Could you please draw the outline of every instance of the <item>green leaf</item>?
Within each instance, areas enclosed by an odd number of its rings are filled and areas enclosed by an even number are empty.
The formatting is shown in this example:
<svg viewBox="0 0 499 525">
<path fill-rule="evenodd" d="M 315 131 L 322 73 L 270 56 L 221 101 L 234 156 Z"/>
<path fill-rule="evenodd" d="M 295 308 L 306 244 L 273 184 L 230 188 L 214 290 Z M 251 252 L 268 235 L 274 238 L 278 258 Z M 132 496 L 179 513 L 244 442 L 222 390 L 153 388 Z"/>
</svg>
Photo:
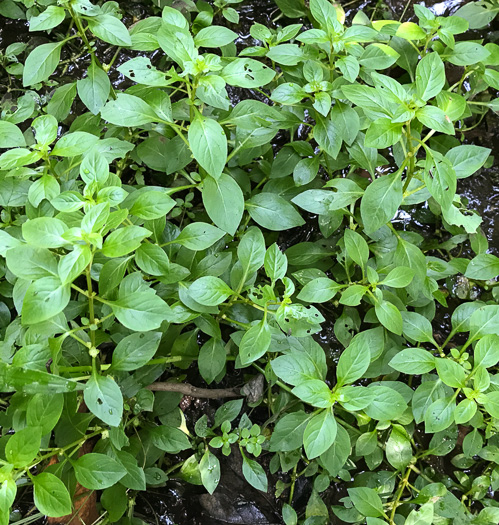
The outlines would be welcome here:
<svg viewBox="0 0 499 525">
<path fill-rule="evenodd" d="M 386 300 L 382 300 L 375 303 L 375 312 L 378 319 L 382 325 L 390 331 L 398 335 L 401 335 L 403 330 L 403 319 L 401 313 L 398 309 L 394 304 Z"/>
<path fill-rule="evenodd" d="M 317 175 L 319 168 L 320 164 L 319 157 L 315 156 L 310 158 L 309 157 L 305 158 L 298 162 L 294 169 L 293 173 L 293 177 L 296 185 L 301 186 L 305 185 L 314 180 Z M 294 201 L 293 202 L 300 205 Z"/>
<path fill-rule="evenodd" d="M 456 388 L 461 388 L 465 386 L 467 374 L 464 368 L 456 362 L 448 358 L 437 358 L 435 362 L 438 375 L 443 382 L 449 386 Z"/>
<path fill-rule="evenodd" d="M 404 413 L 407 408 L 407 404 L 401 394 L 392 388 L 379 385 L 374 385 L 370 387 L 374 392 L 374 397 L 372 401 L 364 410 L 369 417 L 381 421 L 394 420 L 400 417 Z"/>
<path fill-rule="evenodd" d="M 150 332 L 144 333 L 142 332 L 129 335 L 120 340 L 113 353 L 112 358 L 112 370 L 128 371 L 135 370 L 147 364 L 154 356 L 159 346 L 162 334 L 159 332 Z"/>
<path fill-rule="evenodd" d="M 26 146 L 26 142 L 22 132 L 16 125 L 10 122 L 1 120 L 0 123 L 0 148 L 7 148 L 22 147 Z"/>
<path fill-rule="evenodd" d="M 468 422 L 475 414 L 477 410 L 477 406 L 475 401 L 471 399 L 464 399 L 459 402 L 454 411 L 454 419 L 457 424 L 464 424 Z"/>
<path fill-rule="evenodd" d="M 127 61 L 117 68 L 119 72 L 136 83 L 148 86 L 156 86 L 160 87 L 168 85 L 168 81 L 166 80 L 165 73 L 160 71 L 153 66 L 149 58 L 144 56 L 139 56 Z"/>
<path fill-rule="evenodd" d="M 270 439 L 269 448 L 271 452 L 287 452 L 295 450 L 302 447 L 303 443 L 303 436 L 305 428 L 312 416 L 302 411 L 298 411 L 296 412 L 289 413 L 280 418 L 275 426 Z"/>
<path fill-rule="evenodd" d="M 121 257 L 138 248 L 143 240 L 152 234 L 150 231 L 142 227 L 131 225 L 114 231 L 105 239 L 102 249 L 102 253 L 108 257 Z"/>
<path fill-rule="evenodd" d="M 446 57 L 446 60 L 457 66 L 463 66 L 472 65 L 482 61 L 489 57 L 490 54 L 484 46 L 473 42 L 458 42 Z"/>
<path fill-rule="evenodd" d="M 308 282 L 303 288 L 297 297 L 300 300 L 312 303 L 323 303 L 331 300 L 341 288 L 341 286 L 331 279 L 324 277 L 319 277 Z"/>
<path fill-rule="evenodd" d="M 144 272 L 150 275 L 159 276 L 165 276 L 170 274 L 171 270 L 170 262 L 164 250 L 157 245 L 150 243 L 144 243 L 135 251 L 135 260 L 139 268 Z"/>
<path fill-rule="evenodd" d="M 149 191 L 141 192 L 140 194 L 133 204 L 130 209 L 130 214 L 134 215 L 145 220 L 151 220 L 160 218 L 166 216 L 171 209 L 176 205 L 175 201 L 170 197 L 164 193 L 159 191 L 147 190 Z"/>
<path fill-rule="evenodd" d="M 454 398 L 447 397 L 449 398 L 439 399 L 433 402 L 427 409 L 424 415 L 425 429 L 427 433 L 435 433 L 447 429 L 454 421 L 454 417 L 455 403 Z"/>
<path fill-rule="evenodd" d="M 219 375 L 225 367 L 226 359 L 226 351 L 223 342 L 219 339 L 212 337 L 201 347 L 198 358 L 198 367 L 201 375 L 207 384 L 211 384 Z"/>
<path fill-rule="evenodd" d="M 440 108 L 433 106 L 425 106 L 416 112 L 416 117 L 423 125 L 432 130 L 451 135 L 455 134 L 454 126 L 448 116 Z"/>
<path fill-rule="evenodd" d="M 342 57 L 336 61 L 336 65 L 343 75 L 346 80 L 353 83 L 357 78 L 359 73 L 360 67 L 357 59 L 354 56 L 349 55 Z"/>
<path fill-rule="evenodd" d="M 213 25 L 201 29 L 194 39 L 195 45 L 198 47 L 219 48 L 228 45 L 238 38 L 237 34 L 226 27 Z"/>
<path fill-rule="evenodd" d="M 61 50 L 63 42 L 43 44 L 35 47 L 26 60 L 23 71 L 23 87 L 31 86 L 40 82 L 46 81 L 49 77 L 56 69 L 59 64 Z"/>
<path fill-rule="evenodd" d="M 314 137 L 317 143 L 322 150 L 334 159 L 336 159 L 341 148 L 342 138 L 336 125 L 331 118 L 323 118 L 318 118 L 314 127 Z"/>
<path fill-rule="evenodd" d="M 46 435 L 49 432 L 56 426 L 62 413 L 64 402 L 64 398 L 62 394 L 44 394 L 40 393 L 33 396 L 28 403 L 26 416 L 28 425 L 30 427 L 40 427 L 42 436 Z"/>
<path fill-rule="evenodd" d="M 426 101 L 434 97 L 443 89 L 446 80 L 445 71 L 445 67 L 438 53 L 433 52 L 424 56 L 417 66 L 416 71 L 416 90 L 419 97 Z"/>
<path fill-rule="evenodd" d="M 361 377 L 365 372 L 369 366 L 371 359 L 371 353 L 368 346 L 353 345 L 346 348 L 342 353 L 338 362 L 336 373 L 338 385 L 342 385 L 348 383 L 352 383 Z"/>
<path fill-rule="evenodd" d="M 274 242 L 267 250 L 265 254 L 264 263 L 265 272 L 270 279 L 274 282 L 285 277 L 288 265 L 287 257 L 283 254 L 278 245 Z"/>
<path fill-rule="evenodd" d="M 279 44 L 281 45 L 274 46 L 270 48 L 266 55 L 269 59 L 279 64 L 288 66 L 292 66 L 296 65 L 303 60 L 303 52 L 300 47 L 296 44 Z"/>
<path fill-rule="evenodd" d="M 233 236 L 240 224 L 244 211 L 244 198 L 242 190 L 235 180 L 229 175 L 222 173 L 218 179 L 209 177 L 204 180 L 202 194 L 203 204 L 211 220 L 220 228 Z"/>
<path fill-rule="evenodd" d="M 180 234 L 174 241 L 175 243 L 180 244 L 191 250 L 198 251 L 205 250 L 211 246 L 225 235 L 225 232 L 209 224 L 202 222 L 197 222 L 187 225 Z"/>
<path fill-rule="evenodd" d="M 254 460 L 248 458 L 241 451 L 243 460 L 242 469 L 243 475 L 247 482 L 252 486 L 258 490 L 263 492 L 267 492 L 268 488 L 268 484 L 267 477 L 263 468 L 259 463 Z"/>
<path fill-rule="evenodd" d="M 9 438 L 5 447 L 5 456 L 8 462 L 12 464 L 16 468 L 22 468 L 28 466 L 38 454 L 41 444 L 41 429 L 38 427 L 26 427 L 17 431 Z"/>
<path fill-rule="evenodd" d="M 69 133 L 60 138 L 51 153 L 52 156 L 72 157 L 86 153 L 89 150 L 99 141 L 98 137 L 90 133 L 79 131 L 74 131 L 76 132 Z"/>
<path fill-rule="evenodd" d="M 88 381 L 84 393 L 84 399 L 86 404 L 90 411 L 105 423 L 115 428 L 120 425 L 123 412 L 123 396 L 120 389 L 115 381 L 109 377 L 94 374 Z"/>
<path fill-rule="evenodd" d="M 74 83 L 65 84 L 58 87 L 55 91 L 46 108 L 48 114 L 53 116 L 59 122 L 65 120 L 69 114 L 77 92 L 77 85 Z"/>
<path fill-rule="evenodd" d="M 118 319 L 123 325 L 131 330 L 141 332 L 145 332 L 158 329 L 163 321 L 171 317 L 171 310 L 166 302 L 149 290 L 148 292 L 136 292 L 130 295 L 109 303 L 114 313 Z"/>
<path fill-rule="evenodd" d="M 300 103 L 302 99 L 306 97 L 307 94 L 302 87 L 297 84 L 293 83 L 283 83 L 278 86 L 272 93 L 271 98 L 273 101 L 283 105 L 294 105 Z"/>
<path fill-rule="evenodd" d="M 319 368 L 311 357 L 301 352 L 292 352 L 292 353 L 280 356 L 271 361 L 271 366 L 275 374 L 284 381 L 292 385 L 298 385 L 307 381 L 314 380 L 323 380 L 324 378 Z"/>
<path fill-rule="evenodd" d="M 92 182 L 96 182 L 103 184 L 109 179 L 109 165 L 105 158 L 96 150 L 93 150 L 85 156 L 80 166 L 80 176 L 87 184 L 91 184 Z"/>
<path fill-rule="evenodd" d="M 111 86 L 107 73 L 98 66 L 93 59 L 87 69 L 87 76 L 83 79 L 77 79 L 77 89 L 79 97 L 92 114 L 97 115 L 105 104 L 108 98 Z"/>
<path fill-rule="evenodd" d="M 33 478 L 34 503 L 38 510 L 43 514 L 49 517 L 54 518 L 65 516 L 71 514 L 72 508 L 71 498 L 67 488 L 62 481 L 52 474 L 47 472 L 42 472 Z"/>
<path fill-rule="evenodd" d="M 281 231 L 303 225 L 305 222 L 300 215 L 291 204 L 282 197 L 274 193 L 264 192 L 256 195 L 246 202 L 246 206 L 251 218 L 261 226 L 273 231 Z"/>
<path fill-rule="evenodd" d="M 472 279 L 484 280 L 493 279 L 499 275 L 499 258 L 492 254 L 483 253 L 478 255 L 470 261 L 465 272 L 465 276 Z"/>
<path fill-rule="evenodd" d="M 264 264 L 265 254 L 265 240 L 261 230 L 256 227 L 251 227 L 244 234 L 237 248 L 237 255 L 243 269 L 243 274 L 240 285 L 242 287 L 246 281 L 248 276 L 259 269 Z"/>
<path fill-rule="evenodd" d="M 143 100 L 136 96 L 122 93 L 118 93 L 116 99 L 110 101 L 102 108 L 101 113 L 102 118 L 113 124 L 120 126 L 131 127 L 139 126 L 160 120 L 152 108 Z"/>
<path fill-rule="evenodd" d="M 433 523 L 434 515 L 434 505 L 432 501 L 421 506 L 419 510 L 413 509 L 409 514 L 405 522 L 405 525 L 430 525 Z"/>
<path fill-rule="evenodd" d="M 199 464 L 199 468 L 203 485 L 205 487 L 209 494 L 213 494 L 217 487 L 220 480 L 220 463 L 217 457 L 208 450 L 206 450 L 201 459 Z"/>
<path fill-rule="evenodd" d="M 412 458 L 412 449 L 410 441 L 404 428 L 398 425 L 394 425 L 389 438 L 386 443 L 385 451 L 388 462 L 395 468 L 399 470 L 407 467 Z"/>
<path fill-rule="evenodd" d="M 292 389 L 292 393 L 303 401 L 313 406 L 321 408 L 330 408 L 334 403 L 334 398 L 331 391 L 324 381 L 316 379 L 311 379 L 299 384 Z"/>
<path fill-rule="evenodd" d="M 100 15 L 87 18 L 88 26 L 91 32 L 100 39 L 110 44 L 118 46 L 130 46 L 132 43 L 130 36 L 127 29 L 123 23 L 114 16 L 106 14 L 98 14 Z"/>
<path fill-rule="evenodd" d="M 384 149 L 397 143 L 402 136 L 402 123 L 394 123 L 388 118 L 380 118 L 371 123 L 366 133 L 365 140 L 365 146 L 380 149 Z"/>
<path fill-rule="evenodd" d="M 110 522 L 114 523 L 120 519 L 126 511 L 128 507 L 128 501 L 127 490 L 123 485 L 117 484 L 104 490 L 101 495 L 100 502 L 105 510 L 107 511 Z M 163 473 L 163 470 L 156 473 L 159 475 L 159 472 Z"/>
<path fill-rule="evenodd" d="M 205 169 L 209 175 L 216 179 L 220 177 L 227 161 L 227 140 L 224 130 L 217 121 L 198 115 L 191 124 L 188 131 L 188 138 L 190 147 L 194 157 L 201 167 Z"/>
<path fill-rule="evenodd" d="M 375 517 L 383 516 L 384 513 L 383 506 L 381 499 L 374 489 L 366 487 L 348 488 L 348 494 L 350 497 L 355 508 L 364 516 Z"/>
<path fill-rule="evenodd" d="M 101 295 L 105 295 L 109 292 L 117 287 L 121 283 L 130 260 L 130 258 L 113 259 L 105 263 L 102 268 L 99 277 L 99 291 Z"/>
<path fill-rule="evenodd" d="M 335 8 L 331 3 L 326 0 L 310 0 L 310 10 L 313 17 L 319 23 L 321 27 L 325 29 L 329 27 L 329 26 L 333 26 L 337 19 Z"/>
<path fill-rule="evenodd" d="M 334 208 L 336 195 L 334 192 L 327 190 L 315 190 L 307 190 L 292 199 L 292 202 L 301 208 L 313 214 L 325 215 L 329 215 L 329 212 Z"/>
<path fill-rule="evenodd" d="M 379 284 L 395 288 L 406 288 L 412 281 L 415 273 L 410 267 L 399 266 L 390 271 L 389 273 Z"/>
<path fill-rule="evenodd" d="M 350 306 L 357 306 L 360 304 L 363 297 L 369 289 L 365 286 L 355 284 L 351 285 L 342 292 L 339 302 L 342 304 Z"/>
<path fill-rule="evenodd" d="M 64 20 L 65 16 L 65 12 L 64 8 L 52 5 L 47 7 L 44 11 L 37 16 L 31 17 L 29 20 L 29 31 L 45 31 L 53 28 L 59 25 Z"/>
<path fill-rule="evenodd" d="M 0 525 L 8 525 L 10 516 L 10 509 L 15 500 L 17 492 L 17 485 L 13 479 L 6 479 L 2 482 L 0 482 Z"/>
<path fill-rule="evenodd" d="M 445 156 L 451 163 L 458 179 L 467 177 L 478 171 L 485 163 L 490 153 L 490 149 L 478 146 L 465 144 L 453 148 L 448 151 Z"/>
<path fill-rule="evenodd" d="M 247 365 L 263 356 L 267 351 L 271 342 L 271 334 L 270 329 L 266 321 L 263 320 L 254 325 L 244 334 L 239 347 L 239 356 L 242 364 Z"/>
<path fill-rule="evenodd" d="M 483 440 L 481 435 L 478 429 L 474 429 L 474 430 L 467 434 L 463 441 L 463 452 L 466 456 L 471 457 L 477 455 L 483 447 Z"/>
<path fill-rule="evenodd" d="M 9 249 L 6 254 L 6 260 L 8 269 L 16 276 L 27 280 L 53 276 L 57 276 L 58 272 L 57 267 L 57 262 L 55 257 L 48 249 L 38 248 L 25 244 L 21 244 Z"/>
<path fill-rule="evenodd" d="M 395 36 L 409 40 L 415 40 L 413 41 L 420 40 L 426 38 L 426 33 L 416 23 L 412 22 L 404 22 L 398 27 Z"/>
<path fill-rule="evenodd" d="M 127 473 L 125 468 L 117 461 L 106 454 L 96 453 L 88 453 L 83 455 L 75 461 L 74 460 L 73 465 L 77 481 L 84 487 L 91 490 L 101 490 L 112 486 L 121 480 Z"/>
<path fill-rule="evenodd" d="M 157 448 L 170 454 L 178 454 L 180 451 L 190 449 L 191 445 L 188 438 L 185 433 L 180 430 L 180 429 L 165 425 L 155 427 L 151 432 L 151 441 Z"/>
<path fill-rule="evenodd" d="M 405 336 L 418 342 L 433 342 L 433 329 L 429 320 L 425 317 L 415 312 L 402 312 L 403 326 L 403 332 Z"/>
<path fill-rule="evenodd" d="M 479 340 L 474 349 L 474 364 L 476 368 L 479 365 L 488 368 L 496 365 L 499 361 L 499 336 L 494 334 L 488 334 Z"/>
<path fill-rule="evenodd" d="M 391 219 L 395 214 L 402 201 L 402 183 L 399 175 L 395 172 L 393 174 L 382 176 L 373 181 L 367 188 L 362 198 L 360 207 L 362 220 L 364 224 L 364 230 L 367 234 L 372 233 L 377 230 Z"/>
<path fill-rule="evenodd" d="M 296 512 L 289 504 L 285 503 L 284 502 L 282 509 L 282 514 L 285 525 L 297 525 L 298 521 L 298 517 Z"/>
<path fill-rule="evenodd" d="M 482 404 L 488 413 L 494 418 L 499 419 L 499 391 L 494 391 L 486 394 Z"/>
<path fill-rule="evenodd" d="M 435 368 L 435 357 L 429 352 L 420 348 L 408 348 L 410 349 L 405 349 L 399 352 L 393 357 L 389 363 L 391 367 L 400 372 L 412 375 L 416 375 L 428 373 Z"/>
<path fill-rule="evenodd" d="M 303 441 L 306 455 L 309 460 L 313 459 L 319 456 L 329 449 L 335 439 L 337 431 L 337 424 L 333 414 L 332 409 L 326 409 L 312 416 L 305 429 Z"/>
<path fill-rule="evenodd" d="M 33 206 L 38 207 L 44 199 L 51 201 L 60 194 L 60 186 L 56 178 L 50 175 L 44 175 L 31 185 L 28 192 L 28 199 Z"/>
<path fill-rule="evenodd" d="M 273 80 L 276 73 L 270 68 L 258 61 L 248 58 L 236 58 L 231 63 L 222 70 L 221 75 L 224 80 L 230 85 L 250 89 L 264 86 Z"/>
<path fill-rule="evenodd" d="M 70 298 L 70 288 L 69 284 L 63 284 L 58 277 L 44 277 L 33 282 L 28 288 L 24 297 L 22 309 L 22 323 L 28 325 L 39 323 L 47 320 L 62 312 L 69 302 Z"/>
<path fill-rule="evenodd" d="M 58 219 L 50 217 L 39 217 L 27 221 L 22 226 L 22 231 L 24 239 L 30 244 L 42 248 L 58 248 L 68 243 L 62 238 L 62 236 L 68 228 L 63 222 Z"/>
<path fill-rule="evenodd" d="M 357 264 L 364 269 L 366 265 L 369 258 L 369 248 L 366 241 L 361 235 L 354 231 L 347 228 L 344 233 L 344 238 L 345 246 L 348 256 Z"/>
<path fill-rule="evenodd" d="M 126 469 L 127 473 L 119 482 L 122 485 L 133 490 L 146 490 L 146 480 L 144 470 L 137 463 L 136 457 L 129 453 L 124 451 L 117 451 L 116 456 L 119 461 Z"/>
<path fill-rule="evenodd" d="M 234 293 L 232 289 L 223 281 L 219 278 L 212 276 L 205 276 L 198 279 L 191 284 L 189 288 L 189 293 L 192 298 L 199 303 L 206 306 L 215 306 L 225 301 L 228 297 Z"/>
<path fill-rule="evenodd" d="M 63 284 L 71 284 L 78 276 L 82 274 L 86 267 L 90 264 L 92 257 L 92 253 L 90 247 L 87 245 L 80 245 L 76 244 L 71 252 L 59 259 L 58 270 L 58 274 Z"/>
</svg>

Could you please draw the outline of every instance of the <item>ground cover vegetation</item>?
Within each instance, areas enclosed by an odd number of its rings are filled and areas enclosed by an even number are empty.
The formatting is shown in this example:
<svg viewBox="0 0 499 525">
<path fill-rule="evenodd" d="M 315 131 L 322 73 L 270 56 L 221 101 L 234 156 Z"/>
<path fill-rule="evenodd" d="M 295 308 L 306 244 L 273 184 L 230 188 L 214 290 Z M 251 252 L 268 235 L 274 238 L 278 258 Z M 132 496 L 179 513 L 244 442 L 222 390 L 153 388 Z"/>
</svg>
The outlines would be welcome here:
<svg viewBox="0 0 499 525">
<path fill-rule="evenodd" d="M 285 525 L 338 523 L 397 524 L 498 524 L 499 505 L 493 494 L 499 489 L 499 313 L 497 280 L 499 264 L 480 228 L 481 218 L 457 192 L 457 183 L 493 162 L 489 149 L 469 143 L 465 134 L 499 106 L 499 46 L 462 37 L 481 11 L 484 25 L 496 16 L 492 2 L 476 2 L 459 16 L 439 17 L 420 4 L 411 22 L 371 19 L 361 11 L 347 24 L 342 9 L 325 0 L 278 0 L 283 13 L 274 27 L 252 24 L 250 47 L 238 40 L 239 1 L 190 2 L 151 8 L 151 14 L 125 26 L 126 3 L 75 0 L 0 2 L 1 16 L 28 18 L 29 30 L 44 38 L 36 45 L 15 42 L 1 51 L 3 100 L 0 124 L 0 335 L 0 524 L 5 525 L 21 493 L 31 494 L 38 513 L 54 518 L 71 514 L 76 490 L 96 491 L 103 522 L 142 523 L 133 513 L 136 493 L 165 484 L 172 475 L 215 492 L 220 479 L 220 457 L 240 454 L 244 479 L 255 488 L 276 495 Z M 179 405 L 183 394 L 220 398 L 215 414 L 189 420 Z M 334 321 L 336 354 L 314 340 L 326 319 Z M 419 213 L 431 227 L 430 236 L 396 221 L 401 214 Z M 308 503 L 295 506 L 294 487 L 301 477 L 309 480 Z M 464 280 L 475 294 L 456 296 L 454 283 Z M 438 311 L 452 315 L 446 332 L 439 331 Z M 117 72 L 127 79 L 125 88 L 117 89 L 109 79 Z M 84 62 L 80 77 L 70 79 L 67 70 Z M 342 495 L 331 505 L 326 496 L 334 485 Z M 90 453 L 78 454 L 85 442 L 92 444 Z"/>
</svg>

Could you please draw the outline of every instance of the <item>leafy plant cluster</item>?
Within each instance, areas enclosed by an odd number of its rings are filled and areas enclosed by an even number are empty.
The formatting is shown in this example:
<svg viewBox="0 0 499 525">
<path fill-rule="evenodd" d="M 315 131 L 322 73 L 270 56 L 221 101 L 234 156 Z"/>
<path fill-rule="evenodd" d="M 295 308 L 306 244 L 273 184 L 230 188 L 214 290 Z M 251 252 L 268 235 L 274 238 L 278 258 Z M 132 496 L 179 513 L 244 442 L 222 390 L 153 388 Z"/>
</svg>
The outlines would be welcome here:
<svg viewBox="0 0 499 525">
<path fill-rule="evenodd" d="M 252 46 L 242 47 L 237 35 L 237 1 L 186 2 L 183 10 L 167 7 L 126 27 L 117 2 L 66 1 L 25 3 L 30 31 L 46 33 L 49 41 L 37 46 L 15 43 L 2 52 L 5 97 L 0 122 L 0 272 L 0 379 L 2 412 L 0 416 L 0 523 L 6 525 L 20 489 L 31 486 L 37 511 L 53 518 L 70 514 L 77 485 L 98 493 L 103 522 L 131 523 L 136 492 L 164 485 L 171 475 L 216 491 L 222 455 L 239 454 L 245 479 L 259 491 L 272 490 L 281 501 L 285 525 L 339 523 L 396 524 L 499 523 L 499 452 L 499 351 L 498 258 L 491 253 L 478 216 L 457 193 L 457 182 L 492 164 L 489 149 L 467 143 L 466 132 L 482 122 L 489 108 L 499 110 L 499 45 L 464 39 L 469 21 L 458 16 L 438 17 L 425 7 L 415 5 L 416 21 L 371 20 L 361 11 L 347 26 L 343 11 L 326 0 L 310 0 L 304 21 L 272 28 L 256 23 L 251 28 Z M 195 379 L 190 394 L 236 396 L 191 425 L 179 406 L 187 374 Z M 413 213 L 437 232 L 428 237 L 395 219 Z M 310 480 L 307 508 L 296 507 L 294 493 L 298 477 Z M 326 322 L 334 324 L 334 339 L 326 349 L 314 339 Z M 86 60 L 86 73 L 75 81 L 66 75 L 74 61 Z M 117 70 L 129 87 L 118 91 L 109 79 Z M 22 3 L 3 0 L 2 15 L 10 16 Z M 451 324 L 441 330 L 440 310 L 450 309 Z M 342 491 L 332 506 L 328 495 L 333 484 Z M 93 451 L 79 456 L 83 443 L 91 443 Z"/>
</svg>

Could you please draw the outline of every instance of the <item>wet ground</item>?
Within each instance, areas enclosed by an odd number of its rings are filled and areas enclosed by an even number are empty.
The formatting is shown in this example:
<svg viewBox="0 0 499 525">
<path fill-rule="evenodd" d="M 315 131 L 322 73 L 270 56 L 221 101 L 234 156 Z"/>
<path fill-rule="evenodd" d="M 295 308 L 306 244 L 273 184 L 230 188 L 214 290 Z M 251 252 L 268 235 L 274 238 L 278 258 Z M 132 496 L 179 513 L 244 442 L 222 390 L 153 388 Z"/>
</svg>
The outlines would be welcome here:
<svg viewBox="0 0 499 525">
<path fill-rule="evenodd" d="M 222 475 L 219 487 L 213 496 L 208 495 L 202 487 L 191 485 L 174 478 L 168 481 L 165 486 L 138 495 L 136 503 L 137 516 L 152 524 L 175 525 L 220 525 L 225 524 L 270 525 L 282 523 L 280 516 L 281 503 L 274 497 L 275 485 L 279 478 L 272 476 L 268 494 L 264 494 L 252 488 L 242 479 L 239 455 L 235 453 L 228 458 L 221 455 Z M 499 254 L 499 222 L 496 217 L 499 206 L 499 166 L 496 162 L 494 167 L 484 169 L 476 176 L 459 182 L 458 192 L 469 200 L 469 207 L 478 211 L 483 219 L 482 228 L 488 239 L 492 253 Z M 253 44 L 248 28 L 256 21 L 271 28 L 282 22 L 275 4 L 270 0 L 249 0 L 238 6 L 241 22 L 237 27 L 240 37 L 237 43 L 242 47 Z M 376 8 L 376 16 L 397 19 L 403 15 L 405 21 L 413 18 L 412 2 L 394 0 L 376 1 L 369 0 L 361 2 L 343 2 L 348 20 L 361 8 L 370 16 Z M 26 21 L 10 20 L 3 18 L 0 23 L 0 51 L 13 42 L 24 42 L 34 46 L 47 41 L 47 35 L 28 33 Z M 491 148 L 494 154 L 499 155 L 499 119 L 497 115 L 489 113 L 480 126 L 466 137 L 466 141 Z M 329 310 L 324 312 L 326 319 L 323 329 L 317 336 L 332 362 L 337 358 L 342 348 L 334 333 L 335 311 Z M 151 12 L 150 4 L 126 1 L 119 2 L 127 14 L 124 21 L 127 25 Z M 465 4 L 466 0 L 448 0 L 441 2 L 430 1 L 425 3 L 437 16 L 449 15 Z M 221 402 L 197 401 L 189 403 L 185 410 L 187 419 L 196 420 L 203 412 L 212 413 Z M 282 240 L 287 245 L 315 239 L 318 229 L 314 218 L 291 239 Z M 431 234 L 433 226 L 424 223 L 416 215 L 406 214 L 397 227 L 414 229 Z M 297 485 L 294 499 L 296 507 L 305 506 L 311 490 L 309 482 L 301 477 Z M 114 69 L 134 55 L 123 50 L 111 75 L 114 87 L 124 90 L 128 81 Z M 82 77 L 89 59 L 83 54 L 76 65 L 71 65 L 66 72 L 67 76 L 73 79 Z M 499 27 L 497 22 L 487 29 L 473 34 L 473 38 L 482 38 L 494 42 L 499 41 Z M 449 310 L 441 310 L 438 315 L 441 333 L 446 332 L 450 317 Z M 331 487 L 324 495 L 329 504 L 343 496 L 335 491 L 342 489 Z M 98 53 L 109 61 L 107 47 L 101 47 Z M 231 95 L 236 99 L 241 95 L 236 89 Z M 266 419 L 265 410 L 260 408 L 262 421 Z M 259 414 L 257 409 L 254 421 L 258 421 Z M 239 381 L 235 373 L 231 379 Z M 263 462 L 268 460 L 263 456 Z"/>
</svg>

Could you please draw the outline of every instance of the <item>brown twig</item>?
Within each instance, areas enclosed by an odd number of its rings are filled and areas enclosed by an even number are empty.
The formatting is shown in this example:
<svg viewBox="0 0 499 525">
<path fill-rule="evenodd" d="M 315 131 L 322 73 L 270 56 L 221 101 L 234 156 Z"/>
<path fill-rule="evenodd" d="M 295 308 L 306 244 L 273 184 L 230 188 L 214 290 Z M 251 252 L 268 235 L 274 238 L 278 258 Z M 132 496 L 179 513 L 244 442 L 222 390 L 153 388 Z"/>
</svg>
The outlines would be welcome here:
<svg viewBox="0 0 499 525">
<path fill-rule="evenodd" d="M 244 397 L 244 395 L 240 393 L 239 389 L 208 389 L 195 387 L 189 384 L 185 383 L 161 382 L 157 382 L 145 387 L 149 390 L 154 391 L 161 391 L 178 392 L 184 395 L 196 398 L 213 399 Z"/>
</svg>

